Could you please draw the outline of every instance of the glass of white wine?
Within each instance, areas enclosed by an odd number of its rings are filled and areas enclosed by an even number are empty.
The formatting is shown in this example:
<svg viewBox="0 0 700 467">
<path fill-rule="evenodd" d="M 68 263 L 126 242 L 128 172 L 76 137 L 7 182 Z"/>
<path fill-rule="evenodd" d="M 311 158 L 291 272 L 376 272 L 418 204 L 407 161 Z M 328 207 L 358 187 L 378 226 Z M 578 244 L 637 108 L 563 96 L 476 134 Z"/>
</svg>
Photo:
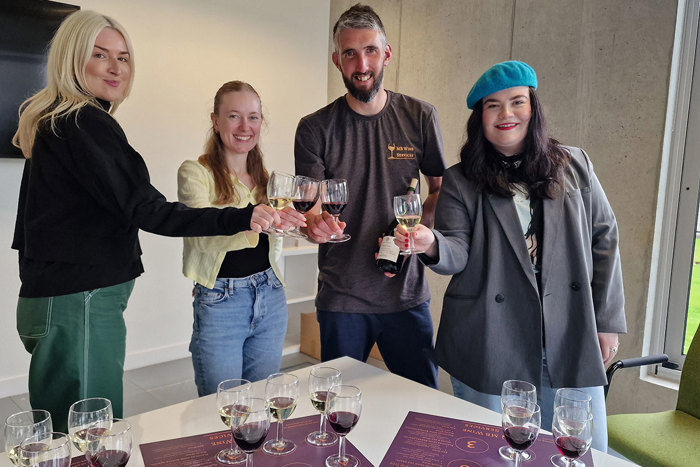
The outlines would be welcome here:
<svg viewBox="0 0 700 467">
<path fill-rule="evenodd" d="M 270 206 L 277 211 L 280 211 L 287 206 L 291 204 L 295 196 L 296 184 L 295 176 L 281 171 L 274 171 L 270 174 L 267 186 L 267 197 Z M 282 236 L 287 236 L 285 231 L 272 226 L 263 232 L 269 235 Z"/>
<path fill-rule="evenodd" d="M 17 465 L 18 453 L 19 447 L 22 441 L 33 436 L 53 432 L 52 420 L 49 412 L 45 410 L 30 410 L 16 413 L 6 417 L 4 428 L 4 448 L 10 460 L 13 464 Z"/>
<path fill-rule="evenodd" d="M 338 440 L 338 436 L 332 432 L 326 431 L 326 417 L 325 410 L 328 393 L 331 387 L 341 384 L 341 371 L 332 367 L 314 367 L 310 372 L 308 380 L 308 388 L 312 404 L 315 409 L 321 413 L 320 426 L 319 430 L 311 433 L 307 435 L 306 440 L 309 444 L 316 446 L 330 446 L 335 444 Z"/>
<path fill-rule="evenodd" d="M 272 417 L 278 421 L 275 440 L 266 441 L 263 446 L 263 450 L 269 454 L 276 455 L 282 455 L 290 453 L 296 449 L 296 445 L 293 441 L 284 439 L 283 434 L 283 423 L 291 416 L 295 409 L 299 395 L 299 379 L 294 375 L 286 373 L 276 373 L 268 376 L 265 389 L 265 397 L 269 405 L 269 409 Z"/>
<path fill-rule="evenodd" d="M 78 401 L 71 405 L 68 416 L 68 431 L 71 439 L 74 445 L 81 453 L 85 452 L 87 443 L 86 438 L 87 428 L 95 422 L 113 419 L 113 414 L 111 401 L 105 398 L 89 398 Z"/>
<path fill-rule="evenodd" d="M 409 247 L 406 251 L 401 251 L 401 255 L 409 255 L 423 253 L 423 251 L 416 251 L 412 234 L 416 226 L 420 223 L 422 215 L 422 202 L 419 194 L 412 194 L 402 195 L 394 197 L 394 213 L 398 223 L 406 229 L 409 234 Z"/>
<path fill-rule="evenodd" d="M 251 385 L 250 381 L 243 379 L 229 379 L 220 382 L 217 388 L 217 407 L 220 418 L 225 425 L 231 429 L 232 423 L 231 419 L 236 408 L 242 411 L 246 407 L 236 407 L 240 402 L 251 397 Z M 220 450 L 216 457 L 217 461 L 226 464 L 241 464 L 245 462 L 246 458 L 245 453 L 238 448 L 234 441 L 232 432 L 231 448 Z"/>
</svg>

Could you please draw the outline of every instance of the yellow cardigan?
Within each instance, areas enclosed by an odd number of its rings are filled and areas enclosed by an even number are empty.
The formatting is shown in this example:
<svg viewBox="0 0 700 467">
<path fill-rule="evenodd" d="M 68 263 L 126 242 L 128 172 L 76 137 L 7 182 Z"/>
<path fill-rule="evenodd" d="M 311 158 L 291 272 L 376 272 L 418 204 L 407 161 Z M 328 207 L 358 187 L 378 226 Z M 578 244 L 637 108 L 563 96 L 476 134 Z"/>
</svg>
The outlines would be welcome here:
<svg viewBox="0 0 700 467">
<path fill-rule="evenodd" d="M 258 245 L 259 234 L 249 230 L 230 236 L 184 237 L 183 262 L 183 274 L 190 279 L 208 288 L 213 287 L 227 251 L 232 251 L 248 248 L 254 248 Z M 215 207 L 220 208 L 229 206 L 241 208 L 251 204 L 257 204 L 255 197 L 258 187 L 251 191 L 233 175 L 231 179 L 239 199 L 237 203 L 232 203 L 225 206 L 211 204 L 215 198 L 215 185 L 212 172 L 197 161 L 189 160 L 182 163 L 178 171 L 178 200 L 188 206 L 197 208 L 204 207 Z M 282 282 L 283 278 L 277 263 L 281 255 L 282 249 L 282 237 L 269 236 L 269 261 L 275 274 Z"/>
</svg>

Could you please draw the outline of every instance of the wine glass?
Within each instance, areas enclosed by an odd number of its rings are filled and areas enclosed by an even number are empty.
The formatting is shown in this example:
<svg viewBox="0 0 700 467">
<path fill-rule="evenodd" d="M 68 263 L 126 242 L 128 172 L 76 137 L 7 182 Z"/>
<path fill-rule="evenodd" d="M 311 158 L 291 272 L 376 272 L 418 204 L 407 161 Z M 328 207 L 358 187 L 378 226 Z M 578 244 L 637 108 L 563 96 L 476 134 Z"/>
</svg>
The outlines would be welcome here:
<svg viewBox="0 0 700 467">
<path fill-rule="evenodd" d="M 237 402 L 233 407 L 231 422 L 233 437 L 236 443 L 246 454 L 246 467 L 253 467 L 253 460 L 252 455 L 254 451 L 258 449 L 265 439 L 268 433 L 270 425 L 270 407 L 266 400 L 259 398 L 252 398 L 248 397 Z"/>
<path fill-rule="evenodd" d="M 53 432 L 52 420 L 49 412 L 45 410 L 30 410 L 16 413 L 6 417 L 4 428 L 4 449 L 12 463 L 17 465 L 18 453 L 19 447 L 22 441 L 35 435 Z"/>
<path fill-rule="evenodd" d="M 297 175 L 295 178 L 295 189 L 293 203 L 295 209 L 300 213 L 304 214 L 310 210 L 317 202 L 320 194 L 320 183 L 318 180 L 311 178 Z M 295 226 L 294 228 L 286 232 L 289 236 L 301 238 L 309 238 L 305 234 L 301 232 L 299 228 Z"/>
<path fill-rule="evenodd" d="M 231 428 L 231 419 L 233 410 L 237 401 L 249 398 L 251 394 L 251 385 L 250 381 L 243 379 L 228 379 L 219 383 L 217 390 L 217 407 L 219 415 L 222 421 L 227 427 Z M 230 448 L 219 451 L 216 456 L 217 461 L 226 464 L 234 464 L 243 463 L 246 458 L 245 453 L 238 449 L 232 437 Z"/>
<path fill-rule="evenodd" d="M 592 416 L 592 395 L 578 389 L 570 388 L 559 388 L 556 392 L 554 400 L 554 410 L 560 407 L 574 407 L 582 410 Z M 561 466 L 573 465 L 578 466 L 584 465 L 579 461 L 574 460 L 570 465 L 565 459 L 563 453 L 552 456 L 551 461 L 554 465 Z M 593 421 L 591 421 L 592 426 Z"/>
<path fill-rule="evenodd" d="M 505 410 L 505 401 L 513 399 L 524 399 L 533 404 L 537 403 L 536 387 L 532 384 L 528 382 L 519 380 L 507 380 L 502 384 L 501 401 L 501 408 L 503 413 Z M 499 448 L 499 454 L 503 459 L 514 460 L 517 453 L 510 446 L 506 445 Z M 527 451 L 523 451 L 522 456 L 522 460 L 529 460 L 531 456 Z"/>
<path fill-rule="evenodd" d="M 592 442 L 593 430 L 593 425 L 592 414 L 585 408 L 574 406 L 568 406 L 564 405 L 555 408 L 552 423 L 552 432 L 555 443 L 561 455 L 556 455 L 551 457 L 551 463 L 556 466 L 565 467 L 569 467 L 573 466 L 582 467 L 586 465 L 577 459 L 587 452 Z"/>
<path fill-rule="evenodd" d="M 413 238 L 412 233 L 420 222 L 422 215 L 422 203 L 419 194 L 411 193 L 413 194 L 402 195 L 394 197 L 394 213 L 398 223 L 408 231 L 409 247 L 406 251 L 401 251 L 401 255 L 409 255 L 423 253 L 423 251 L 416 251 Z"/>
<path fill-rule="evenodd" d="M 514 465 L 516 467 L 520 466 L 522 461 L 522 452 L 532 445 L 538 436 L 541 420 L 540 407 L 536 404 L 524 398 L 509 398 L 503 403 L 502 420 L 502 425 L 506 441 L 515 452 Z"/>
<path fill-rule="evenodd" d="M 329 446 L 334 444 L 338 441 L 338 436 L 331 432 L 326 432 L 326 402 L 329 389 L 333 386 L 341 385 L 341 373 L 338 369 L 330 367 L 313 367 L 309 375 L 308 387 L 312 404 L 315 409 L 321 413 L 320 427 L 318 431 L 313 432 L 307 435 L 306 440 L 309 443 L 316 446 Z"/>
<path fill-rule="evenodd" d="M 323 181 L 321 185 L 321 191 L 322 209 L 330 213 L 334 217 L 336 224 L 340 214 L 346 206 L 348 202 L 348 193 L 347 180 L 343 179 L 329 179 Z M 335 235 L 334 233 L 327 242 L 336 243 L 345 242 L 352 237 L 347 234 Z"/>
<path fill-rule="evenodd" d="M 299 378 L 291 374 L 283 373 L 276 373 L 268 376 L 265 389 L 265 397 L 268 403 L 270 412 L 275 419 L 278 420 L 275 439 L 266 441 L 263 446 L 263 450 L 268 453 L 274 455 L 282 455 L 290 453 L 296 449 L 296 445 L 290 440 L 285 440 L 283 436 L 283 424 L 285 420 L 289 418 L 296 408 L 297 400 L 299 396 Z"/>
<path fill-rule="evenodd" d="M 279 212 L 288 205 L 292 203 L 294 197 L 295 187 L 295 176 L 281 171 L 273 171 L 269 177 L 267 187 L 267 196 L 270 206 Z M 277 236 L 286 236 L 285 231 L 272 226 L 262 233 Z"/>
<path fill-rule="evenodd" d="M 96 422 L 106 420 L 113 418 L 113 414 L 111 402 L 105 398 L 89 398 L 78 401 L 71 405 L 68 416 L 68 431 L 74 445 L 79 451 L 84 453 L 86 448 L 86 432 L 88 427 Z"/>
<path fill-rule="evenodd" d="M 69 467 L 71 463 L 71 450 L 70 439 L 67 434 L 56 432 L 42 432 L 34 435 L 22 441 L 17 450 L 17 465 L 24 467 Z"/>
<path fill-rule="evenodd" d="M 332 455 L 327 458 L 325 463 L 326 467 L 355 467 L 359 465 L 358 459 L 354 456 L 345 454 L 345 437 L 353 428 L 357 423 L 361 414 L 362 408 L 362 393 L 358 387 L 347 385 L 338 385 L 333 387 L 328 391 L 326 403 L 326 413 L 329 423 L 333 429 L 340 437 L 338 455 Z"/>
<path fill-rule="evenodd" d="M 111 419 L 97 421 L 89 426 L 86 432 L 86 446 L 85 457 L 91 467 L 124 467 L 128 462 L 131 454 L 132 444 L 132 427 L 128 421 L 121 419 Z"/>
</svg>

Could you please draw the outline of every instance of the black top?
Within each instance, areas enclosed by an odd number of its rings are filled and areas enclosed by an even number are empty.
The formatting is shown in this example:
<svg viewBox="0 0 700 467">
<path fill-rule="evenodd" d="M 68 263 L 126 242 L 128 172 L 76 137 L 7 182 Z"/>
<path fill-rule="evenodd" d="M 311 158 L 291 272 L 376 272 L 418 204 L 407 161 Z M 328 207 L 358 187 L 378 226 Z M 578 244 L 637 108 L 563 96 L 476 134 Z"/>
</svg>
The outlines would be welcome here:
<svg viewBox="0 0 700 467">
<path fill-rule="evenodd" d="M 267 235 L 260 234 L 257 246 L 253 248 L 245 248 L 238 250 L 228 251 L 225 256 L 217 276 L 219 278 L 243 278 L 266 270 L 271 267 L 269 259 L 269 241 Z"/>
<path fill-rule="evenodd" d="M 57 137 L 46 124 L 37 133 L 31 158 L 26 161 L 20 189 L 18 209 L 12 248 L 18 250 L 22 297 L 43 297 L 67 294 L 115 285 L 134 278 L 143 272 L 138 234 L 139 229 L 166 236 L 189 236 L 230 235 L 249 228 L 253 207 L 220 209 L 214 208 L 192 209 L 180 203 L 170 202 L 152 186 L 144 160 L 129 144 L 121 126 L 105 111 L 110 103 L 100 102 L 104 109 L 89 105 L 57 121 Z"/>
</svg>

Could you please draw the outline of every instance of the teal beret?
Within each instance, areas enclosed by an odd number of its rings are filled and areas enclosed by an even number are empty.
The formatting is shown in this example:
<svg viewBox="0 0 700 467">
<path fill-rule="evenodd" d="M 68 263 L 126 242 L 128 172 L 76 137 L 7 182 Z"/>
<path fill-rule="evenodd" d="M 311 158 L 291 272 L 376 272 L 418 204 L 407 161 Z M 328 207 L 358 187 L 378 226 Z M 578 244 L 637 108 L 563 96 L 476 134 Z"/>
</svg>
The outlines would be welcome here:
<svg viewBox="0 0 700 467">
<path fill-rule="evenodd" d="M 522 86 L 527 86 L 536 89 L 538 84 L 536 74 L 533 68 L 521 61 L 506 61 L 494 65 L 481 75 L 470 91 L 467 97 L 467 108 L 472 109 L 483 98 L 489 95 L 507 88 Z"/>
</svg>

